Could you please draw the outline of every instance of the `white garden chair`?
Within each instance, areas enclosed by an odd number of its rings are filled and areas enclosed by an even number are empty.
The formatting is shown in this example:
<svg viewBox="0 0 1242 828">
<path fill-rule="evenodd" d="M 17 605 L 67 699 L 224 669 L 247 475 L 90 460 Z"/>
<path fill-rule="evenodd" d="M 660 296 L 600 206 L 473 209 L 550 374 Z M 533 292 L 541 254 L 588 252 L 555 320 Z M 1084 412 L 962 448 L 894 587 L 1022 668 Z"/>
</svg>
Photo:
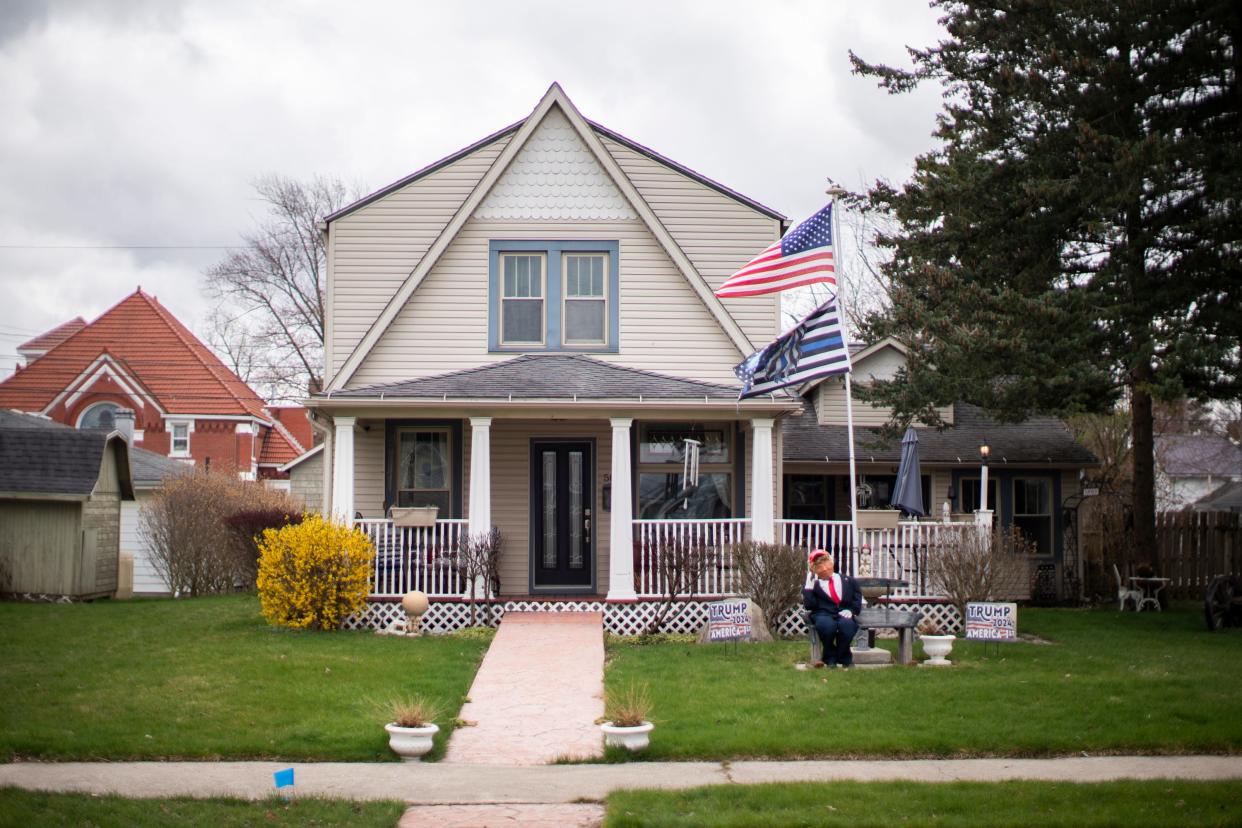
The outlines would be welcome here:
<svg viewBox="0 0 1242 828">
<path fill-rule="evenodd" d="M 1143 596 L 1140 590 L 1134 588 L 1126 587 L 1121 575 L 1115 563 L 1113 565 L 1114 573 L 1117 581 L 1118 589 L 1119 611 L 1125 611 L 1125 604 L 1127 600 L 1133 600 L 1136 613 L 1140 606 Z"/>
</svg>

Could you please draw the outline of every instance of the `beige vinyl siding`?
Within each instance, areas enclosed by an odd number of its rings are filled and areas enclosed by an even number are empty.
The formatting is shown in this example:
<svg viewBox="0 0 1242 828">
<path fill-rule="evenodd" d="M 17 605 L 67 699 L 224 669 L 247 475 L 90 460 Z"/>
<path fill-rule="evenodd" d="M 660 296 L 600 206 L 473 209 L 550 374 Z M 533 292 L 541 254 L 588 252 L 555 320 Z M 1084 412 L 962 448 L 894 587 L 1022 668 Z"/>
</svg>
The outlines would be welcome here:
<svg viewBox="0 0 1242 828">
<path fill-rule="evenodd" d="M 637 221 L 609 222 L 486 222 L 469 220 L 347 384 L 357 387 L 471 368 L 508 359 L 513 355 L 488 353 L 488 242 L 499 239 L 530 240 L 617 240 L 619 244 L 619 353 L 593 355 L 615 364 L 725 384 L 736 383 L 732 369 L 742 356 L 645 226 Z"/>
<path fill-rule="evenodd" d="M 602 143 L 698 271 L 714 289 L 745 264 L 780 237 L 779 221 L 763 214 L 667 166 L 602 135 Z M 724 306 L 756 348 L 766 344 L 780 332 L 780 307 L 779 294 L 722 301 Z"/>
<path fill-rule="evenodd" d="M 383 420 L 360 424 L 355 433 L 355 473 L 355 509 L 367 518 L 385 518 L 384 502 L 385 490 L 385 426 Z M 361 425 L 369 426 L 365 430 Z"/>
<path fill-rule="evenodd" d="M 815 406 L 819 425 L 847 425 L 846 399 L 843 379 L 830 378 L 821 383 L 815 390 Z M 888 422 L 892 413 L 892 408 L 861 401 L 855 395 L 853 401 L 853 422 L 856 427 L 869 427 L 882 426 Z M 936 408 L 938 415 L 949 425 L 953 425 L 953 409 L 951 405 Z"/>
<path fill-rule="evenodd" d="M 503 136 L 473 153 L 331 223 L 329 258 L 329 309 L 330 375 L 334 375 L 374 322 L 508 142 L 511 136 Z"/>
<path fill-rule="evenodd" d="M 602 488 L 604 479 L 611 471 L 611 428 L 607 421 L 566 422 L 562 421 L 494 420 L 491 431 L 492 517 L 504 540 L 501 567 L 501 591 L 503 595 L 530 595 L 530 543 L 530 448 L 532 439 L 595 439 L 595 489 L 592 509 L 596 563 L 597 593 L 606 595 L 608 587 L 610 526 L 608 513 L 602 511 Z"/>
</svg>

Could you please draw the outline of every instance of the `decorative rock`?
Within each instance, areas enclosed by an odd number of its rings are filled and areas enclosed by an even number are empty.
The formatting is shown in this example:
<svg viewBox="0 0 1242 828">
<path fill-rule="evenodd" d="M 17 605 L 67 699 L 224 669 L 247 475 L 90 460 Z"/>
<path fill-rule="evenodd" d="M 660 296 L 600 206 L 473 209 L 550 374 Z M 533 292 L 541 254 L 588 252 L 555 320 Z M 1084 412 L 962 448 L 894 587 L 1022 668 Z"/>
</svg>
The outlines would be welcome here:
<svg viewBox="0 0 1242 828">
<path fill-rule="evenodd" d="M 709 622 L 701 628 L 697 641 L 701 644 L 716 643 L 722 639 L 712 639 L 711 634 L 713 623 L 710 616 L 712 606 L 729 605 L 745 605 L 740 614 L 749 622 L 749 633 L 743 636 L 731 636 L 724 640 L 733 640 L 747 642 L 771 642 L 773 638 L 768 628 L 762 612 L 755 602 L 748 598 L 740 598 L 708 605 L 709 611 Z"/>
</svg>

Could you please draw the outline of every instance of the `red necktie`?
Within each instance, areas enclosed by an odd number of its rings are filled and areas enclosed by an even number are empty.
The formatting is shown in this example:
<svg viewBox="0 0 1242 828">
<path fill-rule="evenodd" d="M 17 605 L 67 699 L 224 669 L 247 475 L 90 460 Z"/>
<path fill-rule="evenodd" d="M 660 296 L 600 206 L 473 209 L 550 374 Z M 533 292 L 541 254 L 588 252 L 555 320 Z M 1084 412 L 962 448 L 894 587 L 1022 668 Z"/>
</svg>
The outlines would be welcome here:
<svg viewBox="0 0 1242 828">
<path fill-rule="evenodd" d="M 828 581 L 829 592 L 834 602 L 839 605 L 841 601 L 835 586 L 835 578 L 830 578 Z"/>
</svg>

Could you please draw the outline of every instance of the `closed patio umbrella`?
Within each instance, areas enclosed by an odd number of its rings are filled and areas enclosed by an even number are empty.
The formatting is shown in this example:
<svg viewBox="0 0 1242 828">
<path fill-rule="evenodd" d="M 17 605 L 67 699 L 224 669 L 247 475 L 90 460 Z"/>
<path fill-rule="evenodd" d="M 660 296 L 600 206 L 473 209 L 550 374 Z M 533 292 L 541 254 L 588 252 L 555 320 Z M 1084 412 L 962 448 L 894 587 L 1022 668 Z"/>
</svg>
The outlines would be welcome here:
<svg viewBox="0 0 1242 828">
<path fill-rule="evenodd" d="M 909 425 L 902 439 L 900 459 L 891 505 L 900 509 L 907 514 L 921 517 L 925 515 L 922 493 L 920 466 L 918 452 L 918 438 L 914 428 Z"/>
</svg>

